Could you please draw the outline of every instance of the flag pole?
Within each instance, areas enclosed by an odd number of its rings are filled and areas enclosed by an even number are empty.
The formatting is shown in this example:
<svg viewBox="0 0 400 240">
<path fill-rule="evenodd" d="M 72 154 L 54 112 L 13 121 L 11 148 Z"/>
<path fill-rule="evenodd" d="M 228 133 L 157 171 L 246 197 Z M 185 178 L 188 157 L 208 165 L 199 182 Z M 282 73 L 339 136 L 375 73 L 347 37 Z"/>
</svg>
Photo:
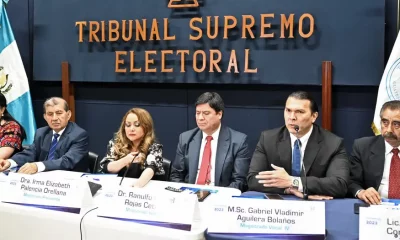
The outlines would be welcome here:
<svg viewBox="0 0 400 240">
<path fill-rule="evenodd" d="M 397 0 L 397 4 L 398 2 L 397 7 L 397 33 L 399 32 L 400 24 L 400 19 L 399 15 L 400 11 L 400 0 Z"/>
</svg>

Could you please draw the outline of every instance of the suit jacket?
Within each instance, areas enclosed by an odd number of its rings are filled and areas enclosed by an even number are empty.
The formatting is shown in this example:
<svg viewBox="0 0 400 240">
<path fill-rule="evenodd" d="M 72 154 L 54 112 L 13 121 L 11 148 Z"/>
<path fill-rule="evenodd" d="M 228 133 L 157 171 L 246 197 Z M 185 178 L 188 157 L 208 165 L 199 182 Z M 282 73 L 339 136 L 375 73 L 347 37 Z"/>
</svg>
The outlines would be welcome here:
<svg viewBox="0 0 400 240">
<path fill-rule="evenodd" d="M 303 170 L 300 176 L 307 176 L 301 177 L 303 188 L 307 185 L 309 195 L 328 195 L 334 197 L 345 197 L 347 190 L 349 178 L 349 165 L 347 156 L 342 139 L 314 124 L 313 130 L 307 143 L 303 159 L 305 174 Z M 284 125 L 283 127 L 262 132 L 251 161 L 248 177 L 249 190 L 265 192 L 284 193 L 284 189 L 276 188 L 268 188 L 259 183 L 259 180 L 255 178 L 258 173 L 262 171 L 269 171 L 273 170 L 271 164 L 284 168 L 289 175 L 291 174 L 292 164 L 292 152 L 290 136 L 287 129 Z"/>
<path fill-rule="evenodd" d="M 81 172 L 87 172 L 89 164 L 88 163 L 88 136 L 86 131 L 81 128 L 75 123 L 69 122 L 59 140 L 56 146 L 55 154 L 53 160 L 47 160 L 47 158 L 52 140 L 53 130 L 48 126 L 40 128 L 36 131 L 33 144 L 21 152 L 16 154 L 11 158 L 20 166 L 21 166 L 28 162 L 42 162 L 45 166 L 45 171 L 58 170 L 69 170 Z"/>
<path fill-rule="evenodd" d="M 221 125 L 218 141 L 215 164 L 215 186 L 230 187 L 236 188 L 244 191 L 247 187 L 246 178 L 248 171 L 250 160 L 250 153 L 248 150 L 247 135 L 243 134 L 223 125 Z M 203 134 L 199 127 L 180 134 L 179 141 L 177 148 L 175 160 L 172 167 L 170 180 L 176 182 L 183 182 L 195 184 L 197 176 L 200 150 Z"/>
<path fill-rule="evenodd" d="M 350 165 L 351 171 L 349 189 L 349 194 L 351 197 L 355 197 L 356 192 L 361 189 L 367 189 L 371 187 L 375 188 L 377 192 L 378 191 L 383 175 L 385 160 L 385 139 L 381 136 L 374 136 L 370 137 L 367 137 L 356 139 L 353 145 L 353 149 L 352 153 L 350 157 Z"/>
</svg>

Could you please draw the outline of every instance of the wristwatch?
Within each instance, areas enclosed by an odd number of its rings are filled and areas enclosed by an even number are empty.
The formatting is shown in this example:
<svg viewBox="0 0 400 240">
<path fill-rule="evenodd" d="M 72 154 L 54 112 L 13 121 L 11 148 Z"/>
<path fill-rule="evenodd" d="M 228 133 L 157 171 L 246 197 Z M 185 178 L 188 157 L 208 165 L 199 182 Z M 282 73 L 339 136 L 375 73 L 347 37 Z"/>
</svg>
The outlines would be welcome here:
<svg viewBox="0 0 400 240">
<path fill-rule="evenodd" d="M 299 188 L 299 183 L 300 185 L 299 180 L 299 179 L 295 177 L 293 177 L 292 180 L 292 186 L 290 187 L 297 189 Z"/>
</svg>

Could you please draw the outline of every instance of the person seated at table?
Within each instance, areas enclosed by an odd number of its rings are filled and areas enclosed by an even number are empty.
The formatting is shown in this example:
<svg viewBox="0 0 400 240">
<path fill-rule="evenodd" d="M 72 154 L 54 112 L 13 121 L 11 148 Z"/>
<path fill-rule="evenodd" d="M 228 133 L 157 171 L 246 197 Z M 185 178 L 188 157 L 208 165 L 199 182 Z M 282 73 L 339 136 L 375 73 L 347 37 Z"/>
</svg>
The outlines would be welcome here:
<svg viewBox="0 0 400 240">
<path fill-rule="evenodd" d="M 26 138 L 26 134 L 24 129 L 19 122 L 14 119 L 7 109 L 7 101 L 4 95 L 0 92 L 0 159 L 7 159 L 16 153 L 20 152 L 22 149 L 22 141 Z"/>
<path fill-rule="evenodd" d="M 224 113 L 224 102 L 218 93 L 205 92 L 196 100 L 196 116 L 197 128 L 185 132 L 180 135 L 175 160 L 172 167 L 170 180 L 174 182 L 182 182 L 195 184 L 237 188 L 242 191 L 246 190 L 247 186 L 246 177 L 248 170 L 250 159 L 250 154 L 248 149 L 247 136 L 220 123 Z"/>
<path fill-rule="evenodd" d="M 332 133 L 323 129 L 314 123 L 318 116 L 318 108 L 316 103 L 308 93 L 301 91 L 289 94 L 284 111 L 285 126 L 278 128 L 262 132 L 251 161 L 248 177 L 249 190 L 282 194 L 292 194 L 303 198 L 303 191 L 306 189 L 313 199 L 322 199 L 341 198 L 346 196 L 349 178 L 349 164 L 347 155 L 343 144 L 343 140 Z M 301 169 L 304 162 L 305 172 Z"/>
<path fill-rule="evenodd" d="M 352 153 L 350 157 L 351 174 L 350 175 L 349 194 L 353 197 L 358 198 L 369 204 L 380 204 L 383 198 L 400 199 L 400 159 L 399 155 L 400 137 L 400 101 L 396 100 L 384 103 L 380 111 L 381 123 L 380 121 L 381 135 L 361 138 L 354 141 Z"/>
<path fill-rule="evenodd" d="M 66 170 L 84 172 L 88 171 L 88 162 L 87 158 L 88 152 L 88 136 L 86 131 L 79 127 L 76 123 L 70 122 L 71 112 L 67 103 L 64 99 L 57 97 L 53 97 L 46 100 L 43 106 L 44 112 L 44 118 L 48 125 L 44 127 L 37 129 L 33 143 L 27 148 L 6 160 L 0 158 L 0 172 L 12 168 L 20 166 L 19 173 L 30 174 L 34 174 L 38 172 L 57 170 Z"/>
<path fill-rule="evenodd" d="M 162 145 L 156 142 L 156 136 L 154 130 L 152 117 L 146 109 L 136 108 L 132 108 L 124 116 L 119 129 L 112 140 L 108 143 L 106 156 L 101 160 L 100 164 L 101 172 L 106 173 L 118 173 L 119 176 L 124 176 L 132 178 L 138 178 L 133 187 L 143 187 L 151 180 L 154 175 L 161 175 L 165 174 L 163 167 Z"/>
</svg>

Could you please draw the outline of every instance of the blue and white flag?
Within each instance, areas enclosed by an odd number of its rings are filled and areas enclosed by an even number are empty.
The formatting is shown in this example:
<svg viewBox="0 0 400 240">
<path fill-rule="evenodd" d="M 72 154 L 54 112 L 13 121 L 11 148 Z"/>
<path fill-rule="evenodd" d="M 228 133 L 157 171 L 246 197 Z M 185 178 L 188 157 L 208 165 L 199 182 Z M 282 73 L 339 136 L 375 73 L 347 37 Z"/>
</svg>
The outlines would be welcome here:
<svg viewBox="0 0 400 240">
<path fill-rule="evenodd" d="M 372 125 L 372 129 L 376 136 L 381 134 L 380 129 L 381 131 L 380 120 L 381 122 L 380 115 L 380 111 L 384 103 L 388 101 L 396 100 L 400 100 L 400 33 L 398 35 L 386 66 L 380 83 L 378 93 L 374 117 Z"/>
<path fill-rule="evenodd" d="M 7 108 L 9 112 L 24 128 L 27 135 L 27 139 L 25 139 L 24 144 L 31 144 L 33 141 L 36 128 L 28 80 L 23 64 L 12 30 L 6 11 L 5 5 L 7 4 L 8 0 L 0 0 L 1 9 L 0 10 L 0 90 L 5 96 L 8 104 Z"/>
</svg>

